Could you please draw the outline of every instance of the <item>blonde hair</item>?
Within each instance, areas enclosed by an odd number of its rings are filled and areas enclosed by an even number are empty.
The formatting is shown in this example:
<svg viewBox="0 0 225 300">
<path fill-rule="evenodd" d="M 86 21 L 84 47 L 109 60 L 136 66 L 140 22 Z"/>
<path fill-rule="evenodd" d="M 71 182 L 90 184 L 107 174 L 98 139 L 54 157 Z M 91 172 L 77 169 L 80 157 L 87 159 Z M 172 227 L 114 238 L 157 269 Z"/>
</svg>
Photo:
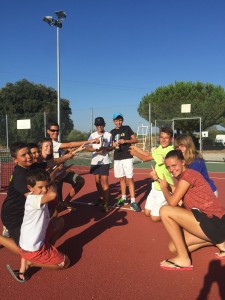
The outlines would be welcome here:
<svg viewBox="0 0 225 300">
<path fill-rule="evenodd" d="M 185 146 L 186 148 L 186 152 L 183 154 L 184 156 L 187 167 L 189 165 L 197 158 L 203 159 L 201 155 L 197 150 L 195 146 L 194 142 L 191 136 L 189 135 L 184 134 L 175 138 L 174 143 L 174 148 L 176 149 L 181 145 Z"/>
</svg>

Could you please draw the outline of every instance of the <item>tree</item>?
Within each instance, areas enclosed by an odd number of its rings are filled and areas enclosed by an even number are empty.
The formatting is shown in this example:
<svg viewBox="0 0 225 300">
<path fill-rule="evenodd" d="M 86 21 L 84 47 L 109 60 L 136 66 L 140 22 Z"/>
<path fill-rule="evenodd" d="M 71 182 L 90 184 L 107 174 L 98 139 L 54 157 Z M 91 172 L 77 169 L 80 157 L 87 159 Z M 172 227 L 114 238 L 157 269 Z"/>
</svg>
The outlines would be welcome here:
<svg viewBox="0 0 225 300">
<path fill-rule="evenodd" d="M 171 84 L 167 86 L 158 88 L 148 96 L 148 94 L 143 97 L 139 105 L 138 110 L 140 116 L 147 120 L 149 119 L 148 113 L 149 111 L 149 102 L 151 105 L 151 116 L 152 120 L 171 120 L 174 118 L 179 118 L 202 117 L 202 130 L 205 130 L 210 127 L 223 121 L 223 116 L 225 116 L 225 90 L 220 86 L 214 86 L 213 84 L 207 83 L 206 84 L 199 82 L 194 83 L 190 82 L 175 82 L 175 84 Z M 181 121 L 183 122 L 176 122 L 176 125 L 182 127 L 182 131 L 195 131 L 199 126 L 197 121 L 187 122 Z M 191 104 L 191 113 L 181 113 L 181 104 Z"/>
<path fill-rule="evenodd" d="M 28 142 L 39 142 L 45 135 L 45 128 L 44 124 L 53 121 L 57 121 L 57 92 L 52 88 L 39 84 L 34 84 L 24 79 L 13 84 L 8 82 L 0 91 L 0 109 L 1 113 L 0 118 L 0 125 L 2 125 L 0 131 L 0 143 L 4 145 L 6 138 L 6 124 L 5 117 L 7 114 L 8 120 L 8 134 L 10 143 L 21 140 L 24 140 Z M 69 116 L 72 114 L 69 101 L 65 99 L 61 99 L 61 120 L 62 140 L 65 139 L 73 128 L 73 122 Z M 17 120 L 23 120 L 26 119 L 31 119 L 31 129 L 17 129 Z"/>
</svg>

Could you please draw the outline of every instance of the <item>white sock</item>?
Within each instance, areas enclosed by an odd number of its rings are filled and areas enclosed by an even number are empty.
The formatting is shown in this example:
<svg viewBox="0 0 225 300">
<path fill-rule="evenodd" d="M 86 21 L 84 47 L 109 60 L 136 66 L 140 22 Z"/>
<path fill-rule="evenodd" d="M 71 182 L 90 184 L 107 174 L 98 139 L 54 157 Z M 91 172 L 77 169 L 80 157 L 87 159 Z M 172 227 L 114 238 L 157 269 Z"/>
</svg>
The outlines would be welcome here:
<svg viewBox="0 0 225 300">
<path fill-rule="evenodd" d="M 131 203 L 134 203 L 135 202 L 135 198 L 131 198 Z"/>
<path fill-rule="evenodd" d="M 122 199 L 126 200 L 126 195 L 122 195 Z"/>
</svg>

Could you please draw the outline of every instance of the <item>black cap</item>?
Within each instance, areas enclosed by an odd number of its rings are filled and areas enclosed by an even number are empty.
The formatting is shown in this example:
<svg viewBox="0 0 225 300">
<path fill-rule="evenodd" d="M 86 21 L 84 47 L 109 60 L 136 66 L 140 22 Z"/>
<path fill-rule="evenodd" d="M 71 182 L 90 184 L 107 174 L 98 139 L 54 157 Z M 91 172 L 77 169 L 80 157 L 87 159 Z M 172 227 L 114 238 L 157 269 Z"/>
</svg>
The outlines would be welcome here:
<svg viewBox="0 0 225 300">
<path fill-rule="evenodd" d="M 97 117 L 96 119 L 95 117 L 95 121 L 94 125 L 97 126 L 101 125 L 105 126 L 105 122 L 103 118 L 101 117 Z"/>
</svg>

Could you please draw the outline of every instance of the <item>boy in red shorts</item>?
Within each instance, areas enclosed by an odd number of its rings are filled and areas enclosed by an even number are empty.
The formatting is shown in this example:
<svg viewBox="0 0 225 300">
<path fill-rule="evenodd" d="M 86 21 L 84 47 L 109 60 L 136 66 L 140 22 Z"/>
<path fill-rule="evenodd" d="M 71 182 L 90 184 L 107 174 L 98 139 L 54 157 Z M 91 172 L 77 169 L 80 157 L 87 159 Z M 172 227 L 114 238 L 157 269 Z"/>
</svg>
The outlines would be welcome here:
<svg viewBox="0 0 225 300">
<path fill-rule="evenodd" d="M 56 249 L 50 242 L 53 238 L 55 232 L 51 232 L 51 226 L 49 226 L 50 216 L 49 217 L 48 203 L 55 200 L 57 196 L 56 189 L 51 183 L 50 176 L 48 172 L 42 169 L 35 169 L 30 171 L 29 172 L 27 178 L 27 186 L 30 192 L 26 199 L 24 216 L 21 229 L 19 244 L 20 249 L 19 251 L 22 258 L 20 270 L 16 272 L 11 269 L 8 264 L 7 268 L 17 281 L 23 282 L 28 279 L 25 273 L 29 267 L 33 266 L 38 267 L 42 267 L 54 270 L 61 270 L 67 268 L 70 262 L 68 257 Z"/>
</svg>

